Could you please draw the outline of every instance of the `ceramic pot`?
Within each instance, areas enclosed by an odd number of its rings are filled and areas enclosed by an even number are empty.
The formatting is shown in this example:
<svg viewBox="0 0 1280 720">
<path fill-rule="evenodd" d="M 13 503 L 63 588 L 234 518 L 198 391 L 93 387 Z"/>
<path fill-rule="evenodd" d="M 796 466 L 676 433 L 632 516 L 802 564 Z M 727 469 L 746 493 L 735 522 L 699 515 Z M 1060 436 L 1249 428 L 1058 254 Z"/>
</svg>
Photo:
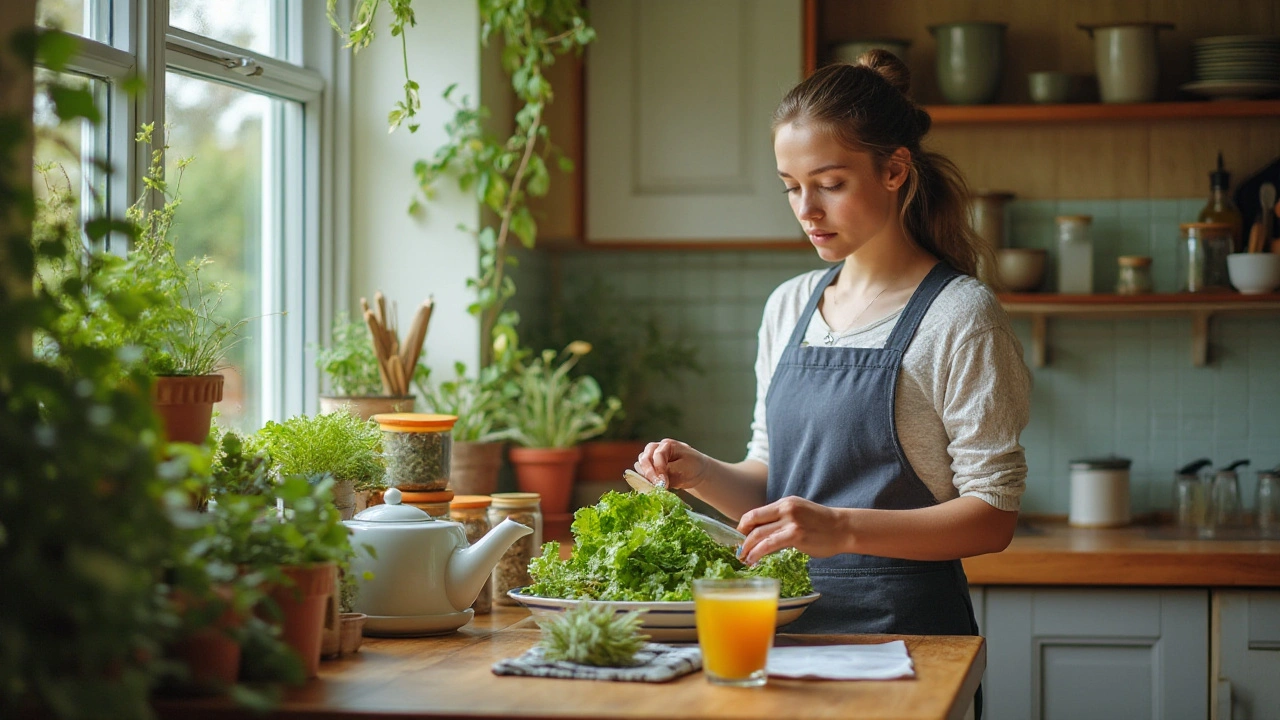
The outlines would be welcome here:
<svg viewBox="0 0 1280 720">
<path fill-rule="evenodd" d="M 1094 56 L 1101 100 L 1105 103 L 1137 103 L 1154 101 L 1157 96 L 1159 73 L 1157 34 L 1160 29 L 1174 29 L 1174 24 L 1153 22 L 1092 25 L 1080 23 L 1079 28 L 1088 32 L 1094 39 Z"/>
<path fill-rule="evenodd" d="M 152 405 L 161 419 L 166 438 L 171 442 L 204 443 L 209 434 L 214 404 L 221 401 L 223 396 L 224 376 L 215 374 L 200 376 L 162 376 L 156 378 L 152 388 Z"/>
<path fill-rule="evenodd" d="M 540 493 L 541 505 L 544 517 L 568 514 L 577 465 L 582 453 L 581 448 L 576 446 L 569 448 L 533 448 L 513 447 L 508 454 L 516 473 L 517 485 L 520 491 Z"/>
<path fill-rule="evenodd" d="M 369 420 L 374 414 L 387 413 L 413 412 L 416 398 L 412 395 L 400 396 L 327 396 L 321 395 L 319 399 L 320 412 L 324 414 L 331 413 L 344 408 L 363 420 Z"/>
<path fill-rule="evenodd" d="M 317 677 L 330 595 L 336 591 L 336 565 L 330 562 L 304 566 L 289 566 L 280 568 L 293 585 L 277 585 L 267 592 L 280 609 L 281 613 L 282 640 L 297 653 L 303 663 L 307 678 Z M 332 622 L 337 623 L 337 618 L 333 617 Z"/>
<path fill-rule="evenodd" d="M 365 613 L 341 613 L 340 618 L 340 652 L 344 655 L 358 652 L 363 640 L 363 630 L 367 617 Z"/>
<path fill-rule="evenodd" d="M 490 495 L 496 492 L 503 458 L 504 442 L 453 442 L 448 487 L 457 495 Z"/>
<path fill-rule="evenodd" d="M 241 660 L 241 649 L 239 644 L 228 632 L 241 626 L 244 620 L 230 605 L 232 598 L 231 589 L 219 588 L 214 591 L 228 606 L 212 626 L 197 629 L 174 643 L 169 649 L 169 654 L 188 668 L 188 676 L 181 689 L 185 692 L 200 694 L 222 694 L 237 682 Z M 185 615 L 199 604 L 186 592 L 177 592 L 174 597 L 175 605 L 180 613 Z"/>
<path fill-rule="evenodd" d="M 944 98 L 950 103 L 964 105 L 994 103 L 999 91 L 1003 68 L 1003 49 L 1006 24 L 987 22 L 962 22 L 929 26 L 937 44 L 937 72 L 939 88 Z"/>
</svg>

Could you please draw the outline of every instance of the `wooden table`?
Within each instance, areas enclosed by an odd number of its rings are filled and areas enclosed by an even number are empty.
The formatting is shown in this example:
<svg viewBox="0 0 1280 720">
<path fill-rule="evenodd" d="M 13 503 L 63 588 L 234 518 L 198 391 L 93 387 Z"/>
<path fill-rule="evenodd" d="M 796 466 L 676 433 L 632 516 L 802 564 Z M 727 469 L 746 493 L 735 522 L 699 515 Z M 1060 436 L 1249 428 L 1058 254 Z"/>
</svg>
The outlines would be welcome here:
<svg viewBox="0 0 1280 720">
<path fill-rule="evenodd" d="M 932 636 L 778 636 L 778 645 L 882 642 L 895 639 L 905 640 L 918 677 L 908 680 L 855 682 L 772 680 L 764 688 L 740 689 L 711 686 L 699 672 L 669 683 L 657 684 L 495 676 L 489 669 L 496 660 L 520 655 L 537 641 L 540 634 L 524 609 L 499 607 L 452 635 L 436 638 L 366 639 L 359 653 L 321 664 L 321 677 L 288 694 L 285 704 L 271 717 L 327 719 L 382 717 L 561 718 L 605 717 L 642 719 L 699 718 L 766 719 L 840 718 L 935 719 L 963 717 L 986 667 L 986 645 L 980 637 Z M 220 719 L 249 716 L 224 700 L 170 701 L 156 707 L 161 717 L 186 720 Z"/>
</svg>

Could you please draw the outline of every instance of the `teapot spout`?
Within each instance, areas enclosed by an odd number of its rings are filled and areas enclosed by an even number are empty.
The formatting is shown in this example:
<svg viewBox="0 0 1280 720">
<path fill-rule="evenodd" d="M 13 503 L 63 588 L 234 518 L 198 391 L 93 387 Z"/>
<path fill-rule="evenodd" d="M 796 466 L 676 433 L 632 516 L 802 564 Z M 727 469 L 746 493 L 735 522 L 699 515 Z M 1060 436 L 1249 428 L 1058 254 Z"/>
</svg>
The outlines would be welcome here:
<svg viewBox="0 0 1280 720">
<path fill-rule="evenodd" d="M 507 549 L 519 539 L 534 532 L 530 528 L 508 518 L 470 546 L 456 549 L 448 559 L 446 591 L 449 602 L 457 612 L 467 608 L 474 602 L 488 577 Z"/>
</svg>

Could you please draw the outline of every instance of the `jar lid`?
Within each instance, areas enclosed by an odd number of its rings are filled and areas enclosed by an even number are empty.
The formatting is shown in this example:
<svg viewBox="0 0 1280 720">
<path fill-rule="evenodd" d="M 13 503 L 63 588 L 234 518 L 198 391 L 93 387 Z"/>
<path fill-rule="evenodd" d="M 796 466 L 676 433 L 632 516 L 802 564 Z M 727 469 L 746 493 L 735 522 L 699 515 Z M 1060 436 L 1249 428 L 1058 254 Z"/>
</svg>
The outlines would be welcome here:
<svg viewBox="0 0 1280 720">
<path fill-rule="evenodd" d="M 1119 266 L 1132 267 L 1143 267 L 1152 265 L 1152 258 L 1148 256 L 1119 256 L 1118 260 Z"/>
<path fill-rule="evenodd" d="M 536 506 L 540 503 L 540 493 L 518 492 L 512 492 L 510 493 L 496 493 L 491 496 L 492 502 L 492 506 L 496 508 L 512 508 Z"/>
<path fill-rule="evenodd" d="M 492 499 L 486 495 L 458 495 L 453 498 L 450 504 L 451 509 L 463 509 L 486 508 L 490 506 Z"/>
<path fill-rule="evenodd" d="M 446 491 L 421 492 L 407 491 L 402 491 L 402 502 L 412 504 L 429 504 L 448 503 L 452 501 L 455 495 L 452 491 L 444 490 Z"/>
<path fill-rule="evenodd" d="M 1059 215 L 1054 219 L 1059 223 L 1073 223 L 1090 224 L 1093 219 L 1091 215 Z"/>
<path fill-rule="evenodd" d="M 372 506 L 357 514 L 353 519 L 368 522 L 424 522 L 435 521 L 430 515 L 415 507 L 401 504 L 402 498 L 402 492 L 395 488 L 390 488 L 383 493 L 383 504 Z"/>
<path fill-rule="evenodd" d="M 1126 458 L 1108 456 L 1110 457 L 1078 459 L 1070 461 L 1070 469 L 1075 470 L 1127 469 L 1131 466 L 1131 460 Z"/>
<path fill-rule="evenodd" d="M 1182 223 L 1178 226 L 1181 230 L 1196 229 L 1229 231 L 1233 229 L 1233 225 L 1229 223 L 1211 222 L 1192 222 L 1188 223 Z"/>
<path fill-rule="evenodd" d="M 370 418 L 379 423 L 382 430 L 397 432 L 438 432 L 451 430 L 457 420 L 457 416 L 452 415 L 417 413 L 379 413 Z"/>
</svg>

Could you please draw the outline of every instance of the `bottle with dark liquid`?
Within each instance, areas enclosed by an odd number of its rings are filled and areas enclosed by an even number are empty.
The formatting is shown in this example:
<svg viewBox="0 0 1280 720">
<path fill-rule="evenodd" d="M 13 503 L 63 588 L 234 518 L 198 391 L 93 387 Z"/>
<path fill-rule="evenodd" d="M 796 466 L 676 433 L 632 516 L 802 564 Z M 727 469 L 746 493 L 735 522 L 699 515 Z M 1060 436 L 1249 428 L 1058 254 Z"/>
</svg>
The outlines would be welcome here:
<svg viewBox="0 0 1280 720">
<path fill-rule="evenodd" d="M 1217 170 L 1210 173 L 1211 191 L 1208 202 L 1200 212 L 1197 221 L 1201 223 L 1224 223 L 1231 226 L 1231 247 L 1234 252 L 1243 251 L 1242 217 L 1229 196 L 1230 174 L 1224 168 L 1222 155 L 1220 151 L 1217 157 Z"/>
</svg>

